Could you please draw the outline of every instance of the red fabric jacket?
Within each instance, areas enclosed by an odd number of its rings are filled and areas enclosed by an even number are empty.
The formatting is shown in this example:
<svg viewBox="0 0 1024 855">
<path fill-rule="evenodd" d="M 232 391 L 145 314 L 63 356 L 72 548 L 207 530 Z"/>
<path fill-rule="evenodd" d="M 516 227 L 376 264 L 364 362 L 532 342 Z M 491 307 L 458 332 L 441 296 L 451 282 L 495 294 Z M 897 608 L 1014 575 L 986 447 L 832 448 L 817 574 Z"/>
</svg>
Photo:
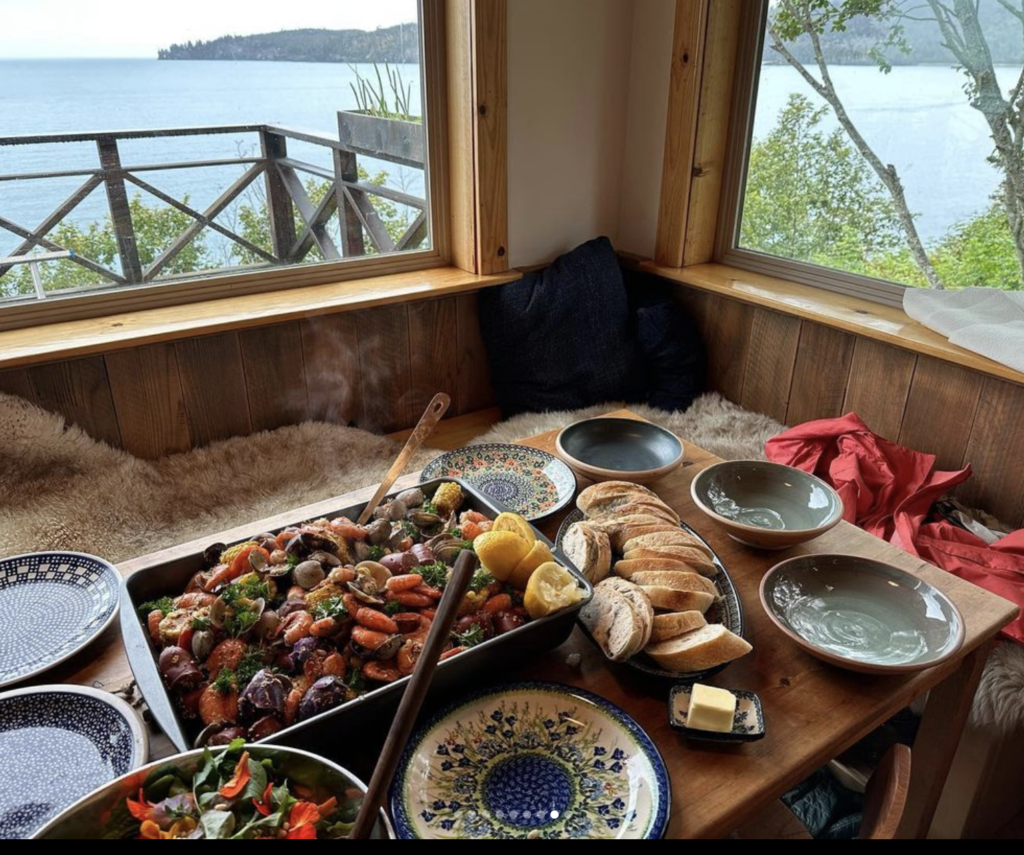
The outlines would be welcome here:
<svg viewBox="0 0 1024 855">
<path fill-rule="evenodd" d="M 1024 608 L 1024 529 L 990 546 L 975 535 L 945 521 L 929 522 L 933 504 L 972 475 L 970 468 L 957 472 L 935 471 L 935 457 L 900 446 L 873 434 L 860 418 L 852 414 L 839 419 L 811 422 L 794 428 L 767 442 L 766 450 L 769 460 L 809 471 L 832 484 L 844 502 L 846 520 L 959 577 L 990 590 Z M 1024 644 L 1024 615 L 1005 628 L 1003 635 Z"/>
</svg>

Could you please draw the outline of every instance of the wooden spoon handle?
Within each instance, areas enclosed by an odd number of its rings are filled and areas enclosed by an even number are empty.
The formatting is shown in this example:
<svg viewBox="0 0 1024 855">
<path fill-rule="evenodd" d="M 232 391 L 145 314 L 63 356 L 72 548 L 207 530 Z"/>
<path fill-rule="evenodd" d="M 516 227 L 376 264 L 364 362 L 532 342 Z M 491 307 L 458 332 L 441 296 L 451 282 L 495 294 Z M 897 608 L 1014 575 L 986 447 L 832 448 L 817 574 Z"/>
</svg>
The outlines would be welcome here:
<svg viewBox="0 0 1024 855">
<path fill-rule="evenodd" d="M 478 565 L 477 555 L 466 549 L 458 557 L 414 671 L 406 688 L 375 769 L 352 833 L 352 839 L 369 839 L 380 811 L 427 694 L 441 655 L 448 644 L 455 619 Z"/>
<path fill-rule="evenodd" d="M 431 401 L 412 434 L 375 494 L 358 519 L 358 525 L 365 525 L 395 482 L 403 473 L 409 461 L 421 447 L 450 407 L 451 399 L 446 393 L 439 393 Z"/>
</svg>

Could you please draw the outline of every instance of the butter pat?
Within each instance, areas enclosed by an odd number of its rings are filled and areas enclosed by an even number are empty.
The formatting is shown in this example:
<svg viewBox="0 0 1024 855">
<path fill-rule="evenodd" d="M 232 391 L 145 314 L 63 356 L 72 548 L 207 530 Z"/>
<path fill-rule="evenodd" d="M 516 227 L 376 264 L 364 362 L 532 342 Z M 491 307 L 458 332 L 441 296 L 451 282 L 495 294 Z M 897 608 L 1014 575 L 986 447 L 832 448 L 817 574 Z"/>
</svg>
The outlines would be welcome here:
<svg viewBox="0 0 1024 855">
<path fill-rule="evenodd" d="M 687 720 L 687 728 L 708 732 L 728 734 L 733 730 L 737 707 L 737 698 L 730 691 L 694 684 L 691 697 Z"/>
</svg>

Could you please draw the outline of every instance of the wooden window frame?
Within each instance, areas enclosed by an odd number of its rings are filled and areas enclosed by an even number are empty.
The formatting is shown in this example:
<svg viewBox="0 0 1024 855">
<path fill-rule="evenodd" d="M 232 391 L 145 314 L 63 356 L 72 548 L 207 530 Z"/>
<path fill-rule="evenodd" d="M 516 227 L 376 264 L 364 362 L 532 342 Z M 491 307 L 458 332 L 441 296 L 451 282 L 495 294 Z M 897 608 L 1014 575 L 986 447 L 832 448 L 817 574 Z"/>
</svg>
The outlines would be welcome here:
<svg viewBox="0 0 1024 855">
<path fill-rule="evenodd" d="M 426 187 L 431 219 L 432 248 L 424 251 L 335 261 L 104 290 L 96 294 L 53 297 L 43 301 L 0 307 L 0 331 L 201 302 L 235 296 L 262 294 L 306 286 L 327 285 L 453 265 L 475 275 L 508 271 L 506 135 L 507 131 L 506 0 L 419 0 L 424 54 L 424 91 L 428 154 Z"/>
<path fill-rule="evenodd" d="M 678 269 L 712 262 L 890 306 L 903 306 L 904 286 L 804 262 L 789 260 L 737 247 L 764 42 L 769 0 L 677 0 L 672 77 L 655 265 Z"/>
</svg>

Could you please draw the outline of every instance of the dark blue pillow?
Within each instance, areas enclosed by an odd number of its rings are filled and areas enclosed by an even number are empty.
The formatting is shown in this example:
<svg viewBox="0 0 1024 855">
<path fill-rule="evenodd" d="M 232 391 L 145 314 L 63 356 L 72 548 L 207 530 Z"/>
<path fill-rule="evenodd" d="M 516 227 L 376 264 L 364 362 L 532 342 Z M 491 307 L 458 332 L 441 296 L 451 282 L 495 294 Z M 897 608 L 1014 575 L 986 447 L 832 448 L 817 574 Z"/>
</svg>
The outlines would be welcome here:
<svg viewBox="0 0 1024 855">
<path fill-rule="evenodd" d="M 557 259 L 548 269 L 526 275 L 520 282 L 482 291 L 480 299 L 480 319 L 499 405 L 505 418 L 522 413 L 581 408 L 611 401 L 640 401 L 643 390 L 636 385 L 636 350 L 626 289 L 616 254 L 608 238 L 598 238 Z"/>
</svg>

